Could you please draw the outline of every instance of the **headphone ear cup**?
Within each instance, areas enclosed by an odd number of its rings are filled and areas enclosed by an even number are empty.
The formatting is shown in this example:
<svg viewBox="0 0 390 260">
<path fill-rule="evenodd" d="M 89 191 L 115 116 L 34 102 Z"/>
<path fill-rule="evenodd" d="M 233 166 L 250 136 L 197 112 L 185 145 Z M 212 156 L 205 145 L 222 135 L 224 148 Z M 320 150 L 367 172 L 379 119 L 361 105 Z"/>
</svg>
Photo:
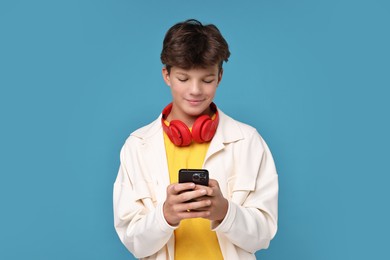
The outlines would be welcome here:
<svg viewBox="0 0 390 260">
<path fill-rule="evenodd" d="M 211 141 L 215 134 L 217 127 L 215 120 L 211 120 L 211 119 L 205 122 L 201 132 L 201 136 L 205 143 Z"/>
<path fill-rule="evenodd" d="M 192 140 L 191 132 L 190 131 L 186 125 L 182 122 L 178 120 L 172 120 L 170 123 L 169 128 L 169 132 L 168 136 L 173 143 L 177 146 L 187 146 L 191 144 Z"/>
<path fill-rule="evenodd" d="M 192 129 L 192 133 L 186 124 L 179 120 L 172 120 L 168 125 L 165 121 L 172 109 L 173 103 L 170 103 L 163 109 L 161 119 L 162 126 L 163 130 L 167 135 L 173 144 L 177 146 L 186 146 L 190 145 L 193 141 L 197 143 L 201 143 L 208 142 L 212 139 L 216 132 L 218 125 L 219 121 L 218 110 L 215 104 L 213 103 L 210 104 L 210 108 L 215 112 L 215 118 L 211 118 L 207 115 L 203 115 L 197 118 L 194 123 Z"/>
<path fill-rule="evenodd" d="M 194 141 L 198 143 L 202 143 L 207 142 L 211 140 L 215 132 L 215 130 L 214 129 L 214 133 L 210 135 L 210 132 L 213 124 L 213 120 L 207 115 L 201 115 L 194 123 L 192 129 L 192 136 Z"/>
</svg>

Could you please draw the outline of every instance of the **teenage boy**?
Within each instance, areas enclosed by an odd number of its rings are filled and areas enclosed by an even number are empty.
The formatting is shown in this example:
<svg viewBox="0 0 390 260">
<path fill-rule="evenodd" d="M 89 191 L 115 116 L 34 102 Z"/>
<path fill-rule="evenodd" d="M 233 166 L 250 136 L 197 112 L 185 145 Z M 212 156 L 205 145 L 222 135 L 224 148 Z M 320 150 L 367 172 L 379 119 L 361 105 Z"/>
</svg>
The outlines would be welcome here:
<svg viewBox="0 0 390 260">
<path fill-rule="evenodd" d="M 222 63 L 230 57 L 229 46 L 215 25 L 203 25 L 195 20 L 188 20 L 172 26 L 165 35 L 161 57 L 163 65 L 162 74 L 165 83 L 171 88 L 172 102 L 163 111 L 160 117 L 152 123 L 133 132 L 126 141 L 121 151 L 121 163 L 118 175 L 114 185 L 114 218 L 116 230 L 121 240 L 131 253 L 138 258 L 153 259 L 254 259 L 256 250 L 267 248 L 277 229 L 278 178 L 272 156 L 265 142 L 254 128 L 231 118 L 218 109 L 213 101 L 218 86 L 223 76 Z M 191 182 L 178 183 L 178 170 L 183 169 L 207 169 L 210 175 L 208 186 L 199 185 Z"/>
</svg>

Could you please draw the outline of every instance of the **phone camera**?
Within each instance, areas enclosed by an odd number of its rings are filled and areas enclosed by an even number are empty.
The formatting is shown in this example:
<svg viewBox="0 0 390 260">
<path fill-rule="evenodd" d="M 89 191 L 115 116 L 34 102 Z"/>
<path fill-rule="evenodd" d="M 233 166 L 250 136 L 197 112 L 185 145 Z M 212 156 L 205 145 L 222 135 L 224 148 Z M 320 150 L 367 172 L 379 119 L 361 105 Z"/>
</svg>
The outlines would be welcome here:
<svg viewBox="0 0 390 260">
<path fill-rule="evenodd" d="M 194 175 L 193 173 L 193 179 L 194 181 L 198 181 L 200 178 L 200 174 L 199 173 L 195 173 Z"/>
</svg>

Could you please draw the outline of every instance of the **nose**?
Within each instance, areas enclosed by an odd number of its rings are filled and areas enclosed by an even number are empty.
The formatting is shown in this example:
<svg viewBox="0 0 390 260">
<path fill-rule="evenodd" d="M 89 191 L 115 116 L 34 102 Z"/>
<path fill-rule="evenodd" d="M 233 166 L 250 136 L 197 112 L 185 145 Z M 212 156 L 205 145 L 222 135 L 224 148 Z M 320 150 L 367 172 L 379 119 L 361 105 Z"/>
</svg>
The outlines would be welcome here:
<svg viewBox="0 0 390 260">
<path fill-rule="evenodd" d="M 193 95 L 197 95 L 201 94 L 202 90 L 201 83 L 197 81 L 193 81 L 191 84 L 190 89 L 190 93 Z"/>
</svg>

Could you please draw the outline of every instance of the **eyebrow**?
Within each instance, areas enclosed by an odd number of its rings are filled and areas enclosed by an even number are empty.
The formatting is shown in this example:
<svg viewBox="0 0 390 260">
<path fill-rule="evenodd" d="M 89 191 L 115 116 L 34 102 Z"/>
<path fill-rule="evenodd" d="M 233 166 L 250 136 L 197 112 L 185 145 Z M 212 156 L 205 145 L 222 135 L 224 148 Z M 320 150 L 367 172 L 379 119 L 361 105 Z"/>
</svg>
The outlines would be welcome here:
<svg viewBox="0 0 390 260">
<path fill-rule="evenodd" d="M 178 74 L 185 76 L 189 76 L 187 73 L 183 72 L 175 72 Z M 209 74 L 203 76 L 205 77 L 214 76 L 217 74 L 211 73 Z"/>
</svg>

